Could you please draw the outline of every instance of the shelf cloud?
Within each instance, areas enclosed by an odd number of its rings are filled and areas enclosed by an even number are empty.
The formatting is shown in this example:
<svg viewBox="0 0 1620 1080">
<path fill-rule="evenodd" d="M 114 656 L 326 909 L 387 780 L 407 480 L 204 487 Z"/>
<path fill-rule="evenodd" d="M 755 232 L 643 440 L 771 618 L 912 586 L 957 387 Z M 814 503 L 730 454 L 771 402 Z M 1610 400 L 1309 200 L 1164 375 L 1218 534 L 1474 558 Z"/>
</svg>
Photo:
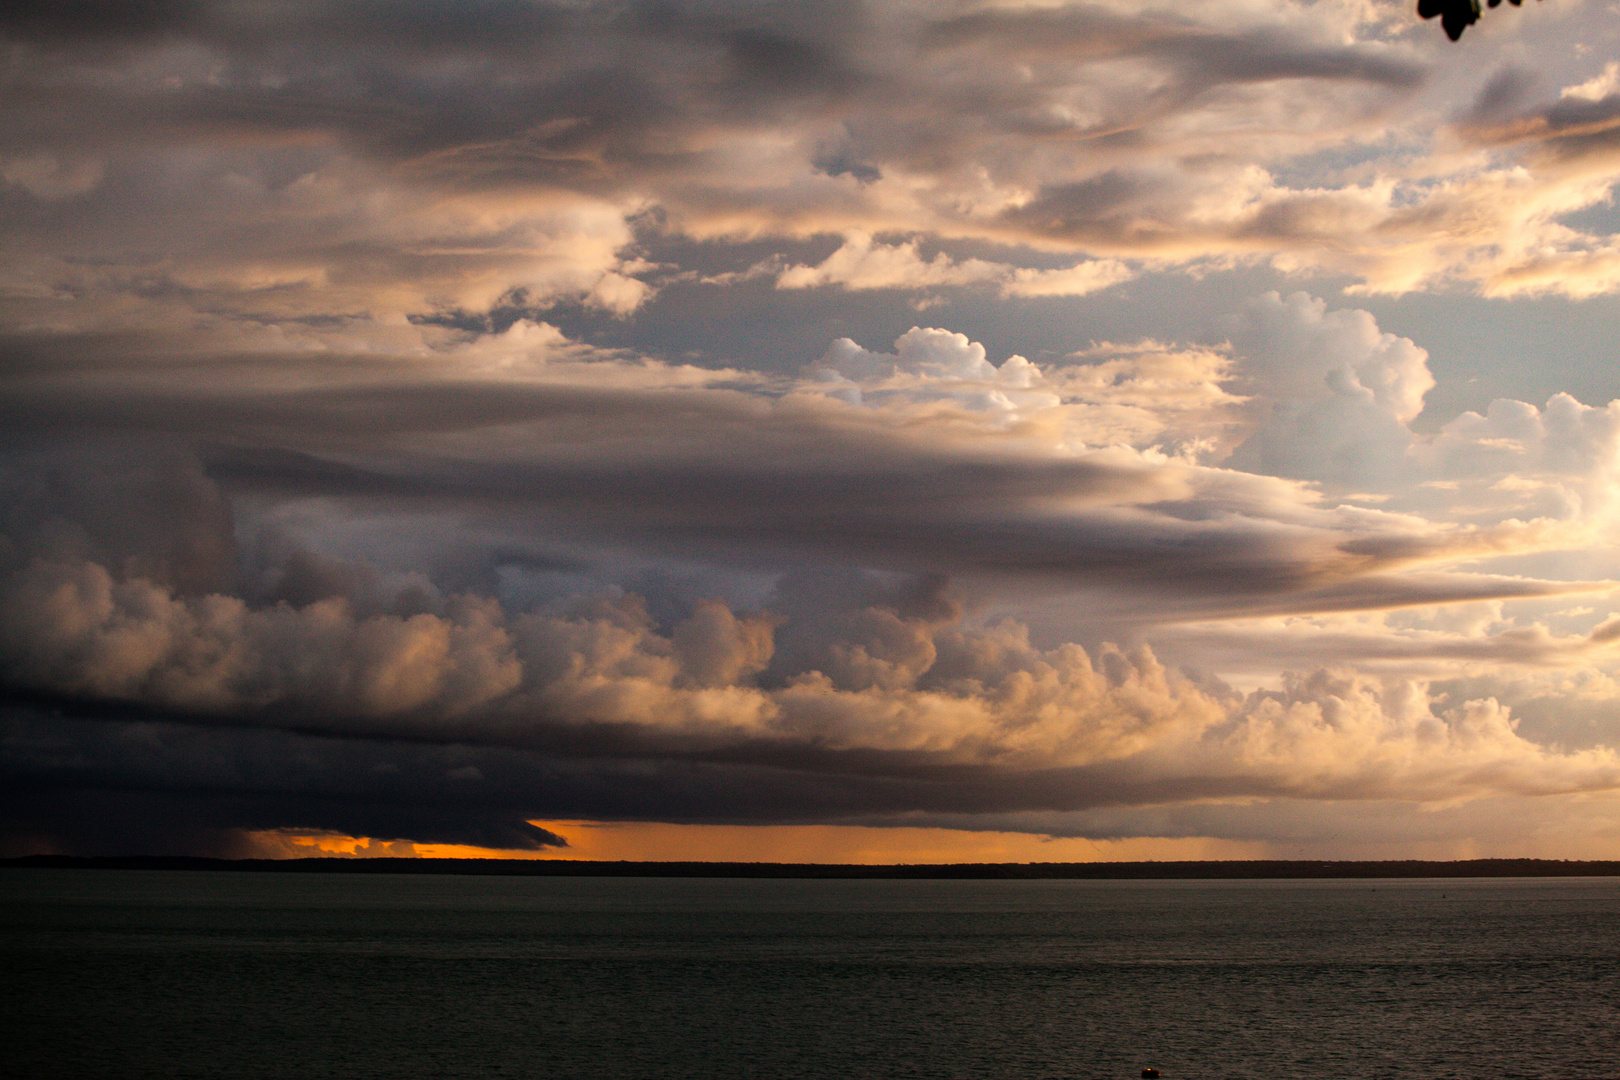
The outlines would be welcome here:
<svg viewBox="0 0 1620 1080">
<path fill-rule="evenodd" d="M 11 6 L 0 20 L 9 59 L 0 133 L 0 677 L 0 851 L 253 853 L 317 836 L 566 856 L 567 822 L 924 827 L 1111 839 L 1207 838 L 1338 854 L 1592 854 L 1618 835 L 1620 411 L 1613 376 L 1617 82 L 1606 21 L 1593 3 L 1503 12 L 1449 48 L 1400 5 L 1356 2 L 1046 3 L 314 3 L 286 9 L 219 2 Z"/>
</svg>

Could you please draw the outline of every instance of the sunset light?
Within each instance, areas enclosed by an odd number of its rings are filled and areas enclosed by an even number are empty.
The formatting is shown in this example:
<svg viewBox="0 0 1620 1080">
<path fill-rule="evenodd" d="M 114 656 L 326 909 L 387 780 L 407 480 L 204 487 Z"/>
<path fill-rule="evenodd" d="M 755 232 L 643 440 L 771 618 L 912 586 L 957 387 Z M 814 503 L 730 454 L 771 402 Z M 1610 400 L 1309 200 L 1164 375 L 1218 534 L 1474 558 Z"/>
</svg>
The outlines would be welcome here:
<svg viewBox="0 0 1620 1080">
<path fill-rule="evenodd" d="M 1620 0 L 14 0 L 0 6 L 0 1001 L 5 1078 L 233 1080 L 1400 1080 L 1620 1077 Z"/>
<path fill-rule="evenodd" d="M 4 18 L 7 104 L 0 160 L 5 443 L 0 450 L 0 686 L 6 696 L 0 855 L 373 856 L 892 863 L 1620 856 L 1620 239 L 1620 19 L 1599 0 L 1497 5 L 1453 40 L 1403 0 L 592 4 L 540 1 L 27 5 Z"/>
</svg>

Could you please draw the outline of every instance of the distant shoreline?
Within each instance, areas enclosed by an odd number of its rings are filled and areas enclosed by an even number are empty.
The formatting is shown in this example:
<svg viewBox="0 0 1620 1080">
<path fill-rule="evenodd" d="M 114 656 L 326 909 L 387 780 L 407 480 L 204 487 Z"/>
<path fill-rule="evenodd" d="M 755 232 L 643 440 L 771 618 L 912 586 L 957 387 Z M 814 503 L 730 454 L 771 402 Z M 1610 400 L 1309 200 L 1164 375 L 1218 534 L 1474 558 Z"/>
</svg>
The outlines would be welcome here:
<svg viewBox="0 0 1620 1080">
<path fill-rule="evenodd" d="M 374 858 L 233 859 L 168 856 L 81 857 L 42 855 L 0 859 L 0 868 L 95 869 L 303 873 L 377 873 L 557 877 L 647 877 L 813 879 L 1113 880 L 1510 878 L 1519 877 L 1620 877 L 1620 861 L 1576 861 L 1537 859 L 1483 859 L 1452 861 L 1370 861 L 1266 860 L 1062 863 L 906 864 L 893 865 L 711 862 L 598 862 L 574 860 Z"/>
</svg>

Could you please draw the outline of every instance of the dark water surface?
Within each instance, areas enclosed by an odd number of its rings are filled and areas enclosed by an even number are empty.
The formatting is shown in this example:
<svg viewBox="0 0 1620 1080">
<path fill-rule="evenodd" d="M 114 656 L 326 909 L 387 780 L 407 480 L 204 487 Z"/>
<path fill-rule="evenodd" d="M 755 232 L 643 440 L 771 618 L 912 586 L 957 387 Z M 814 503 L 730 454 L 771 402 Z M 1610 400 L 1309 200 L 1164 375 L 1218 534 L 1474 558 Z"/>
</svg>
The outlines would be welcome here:
<svg viewBox="0 0 1620 1080">
<path fill-rule="evenodd" d="M 9 1077 L 373 1078 L 377 1077 L 696 1078 L 1133 1078 L 1152 1065 L 1166 1078 L 1620 1077 L 1620 879 L 1251 882 L 794 880 L 457 877 L 0 869 L 1 1066 Z"/>
</svg>

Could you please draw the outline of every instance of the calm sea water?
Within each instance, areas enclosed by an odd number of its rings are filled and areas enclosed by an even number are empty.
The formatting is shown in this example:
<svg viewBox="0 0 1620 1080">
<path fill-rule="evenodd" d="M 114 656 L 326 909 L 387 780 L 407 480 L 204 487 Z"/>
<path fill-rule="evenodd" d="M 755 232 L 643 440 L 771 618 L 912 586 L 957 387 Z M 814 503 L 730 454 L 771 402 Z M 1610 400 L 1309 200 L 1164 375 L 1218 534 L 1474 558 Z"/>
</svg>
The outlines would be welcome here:
<svg viewBox="0 0 1620 1080">
<path fill-rule="evenodd" d="M 1620 879 L 1255 882 L 1024 882 L 474 878 L 11 869 L 0 871 L 0 1063 L 7 1077 L 373 1078 L 377 1077 L 702 1078 L 1132 1078 L 1155 1066 L 1166 1080 L 1199 1078 L 1620 1077 Z"/>
</svg>

